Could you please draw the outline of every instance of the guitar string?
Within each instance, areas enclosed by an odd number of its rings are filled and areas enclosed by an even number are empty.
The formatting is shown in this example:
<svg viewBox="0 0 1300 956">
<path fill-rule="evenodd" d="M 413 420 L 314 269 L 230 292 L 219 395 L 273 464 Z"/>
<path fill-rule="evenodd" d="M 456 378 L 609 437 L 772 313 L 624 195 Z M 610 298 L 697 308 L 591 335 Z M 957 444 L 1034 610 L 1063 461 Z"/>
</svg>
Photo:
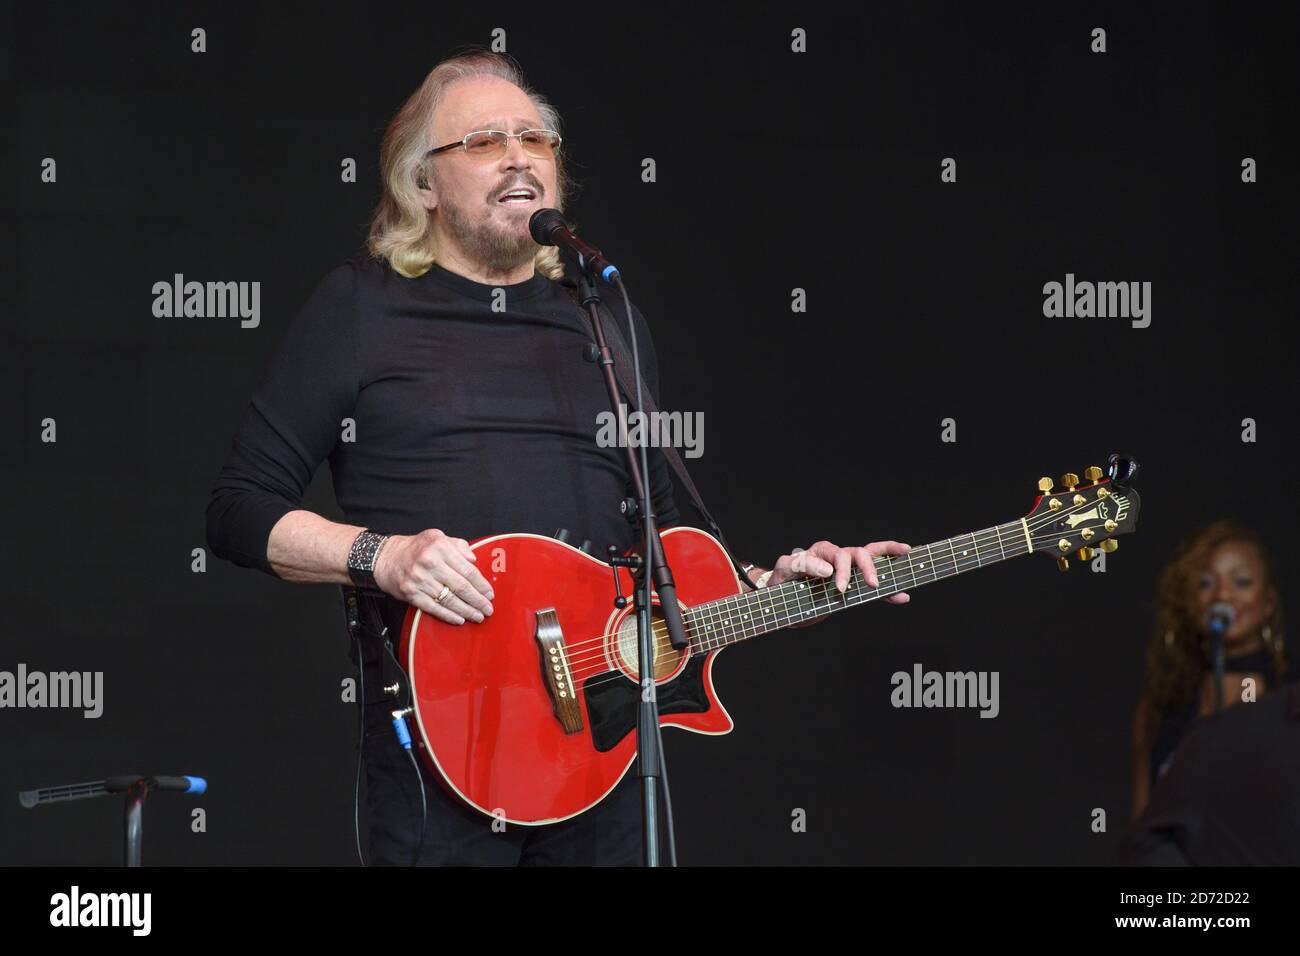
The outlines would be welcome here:
<svg viewBox="0 0 1300 956">
<path fill-rule="evenodd" d="M 915 568 L 911 568 L 913 579 L 912 583 L 894 587 L 892 591 L 883 594 L 885 585 L 872 590 L 871 600 L 886 597 L 904 590 L 937 580 L 940 576 L 939 569 L 946 569 L 950 563 L 953 569 L 943 576 L 950 576 L 983 566 L 987 562 L 980 560 L 979 551 L 983 549 L 979 541 L 989 542 L 996 538 L 999 543 L 999 550 L 1003 552 L 996 560 L 1028 554 L 1033 549 L 1016 551 L 1008 556 L 1001 542 L 1008 539 L 1003 535 L 1003 529 L 1010 525 L 1014 529 L 1006 531 L 1016 542 L 1020 540 L 1021 529 L 1013 526 L 1018 522 L 1009 522 L 984 531 L 966 533 L 971 538 L 977 552 L 973 564 L 967 559 L 968 567 L 963 568 L 961 559 L 957 558 L 954 543 L 965 536 L 961 535 L 914 549 L 901 555 L 885 555 L 877 556 L 890 559 L 889 570 L 894 568 L 894 559 L 909 559 L 920 551 L 925 550 L 932 565 L 930 580 L 920 580 Z M 782 593 L 779 600 L 771 600 L 768 605 L 769 613 L 774 605 L 781 604 L 777 612 L 786 612 L 793 606 L 798 613 L 798 617 L 790 617 L 781 627 L 788 626 L 820 615 L 807 613 L 818 609 L 815 601 L 829 597 L 834 578 L 797 578 L 779 585 L 775 590 Z M 618 631 L 577 642 L 569 647 L 576 650 L 595 643 L 594 654 L 584 650 L 577 655 L 567 654 L 571 674 L 600 672 L 589 668 L 598 661 L 600 667 L 606 668 L 610 666 L 606 659 L 607 639 L 618 635 Z M 727 611 L 719 606 L 736 599 L 743 601 L 770 597 L 764 593 L 767 588 L 755 593 L 733 595 L 687 609 L 687 614 L 696 617 L 695 624 L 720 624 L 730 627 Z M 1026 521 L 1032 530 L 1057 521 L 1063 516 L 1095 503 L 1094 499 L 1046 514 L 1032 522 Z M 863 586 L 857 587 L 854 582 L 862 577 L 860 570 L 855 567 L 851 570 L 850 587 L 857 590 L 835 591 L 837 601 L 843 602 L 843 607 L 854 606 L 864 602 L 859 600 L 850 605 L 849 597 L 861 593 Z M 671 644 L 658 640 L 667 633 L 666 624 L 659 620 L 652 627 L 656 652 L 670 648 Z M 949 545 L 951 558 L 941 556 L 935 561 L 934 549 L 943 544 Z M 743 633 L 746 627 L 757 627 L 757 624 L 741 625 L 735 633 Z M 837 609 L 832 602 L 820 610 L 831 612 Z M 805 600 L 808 596 L 813 598 L 813 608 L 807 608 Z M 699 611 L 713 606 L 713 611 L 700 617 Z M 744 635 L 741 639 L 759 635 L 757 629 L 753 635 Z M 732 641 L 724 641 L 719 647 L 724 646 Z M 1024 546 L 1017 543 L 1016 548 Z M 822 588 L 817 592 L 818 584 Z"/>
<path fill-rule="evenodd" d="M 697 654 L 706 654 L 747 638 L 774 631 L 833 612 L 877 600 L 948 577 L 997 562 L 986 561 L 972 564 L 949 573 L 937 574 L 927 580 L 918 579 L 908 582 L 898 579 L 874 589 L 870 588 L 841 593 L 835 590 L 836 599 L 821 605 L 817 602 L 829 598 L 833 584 L 827 578 L 807 582 L 809 586 L 804 595 L 812 599 L 811 604 L 805 603 L 802 597 L 794 603 L 797 616 L 765 631 L 743 636 L 744 626 L 731 632 L 743 635 L 735 640 L 707 636 L 702 642 L 693 642 L 688 649 Z M 602 658 L 601 663 L 571 670 L 575 683 L 583 677 L 611 671 L 608 677 L 583 683 L 584 690 L 599 686 L 612 680 L 637 679 L 615 665 L 611 668 Z M 666 628 L 654 627 L 655 655 L 673 652 Z M 1008 554 L 1008 558 L 1031 553 L 1022 543 L 1019 551 Z M 716 645 L 708 646 L 714 640 L 720 641 Z M 676 661 L 672 670 L 678 669 Z"/>
<path fill-rule="evenodd" d="M 798 623 L 800 618 L 807 618 L 808 598 L 815 602 L 830 596 L 834 584 L 832 578 L 795 578 L 769 589 L 765 588 L 756 592 L 729 596 L 689 608 L 685 613 L 697 627 L 710 625 L 729 626 L 732 618 L 741 613 L 741 603 L 730 609 L 719 606 L 737 598 L 746 602 L 761 602 L 764 615 L 778 617 L 794 609 L 800 617 L 790 617 L 786 624 Z M 619 632 L 615 631 L 594 638 L 584 639 L 571 646 L 578 654 L 566 654 L 571 667 L 580 670 L 597 659 L 604 659 L 608 638 L 619 637 Z M 837 600 L 846 601 L 864 590 L 883 591 L 895 582 L 883 583 L 873 590 L 866 584 L 860 569 L 854 565 L 851 571 L 849 584 L 844 592 L 834 591 Z M 900 560 L 877 568 L 878 572 L 891 573 L 910 555 L 925 550 L 925 545 L 904 554 L 877 556 Z M 665 624 L 659 619 L 652 627 L 656 642 L 656 652 L 671 645 L 657 640 L 668 632 Z M 886 597 L 912 586 L 930 582 L 920 580 L 927 571 L 913 568 L 913 583 L 881 595 Z M 994 555 L 983 561 L 967 559 L 972 569 L 1001 559 L 1002 555 Z M 931 560 L 931 570 L 953 564 L 947 556 L 937 561 Z M 713 637 L 697 630 L 696 636 L 707 640 Z M 1021 541 L 1019 547 L 1024 549 L 1023 538 L 1017 529 L 1017 539 Z M 975 550 L 983 550 L 983 544 L 976 539 Z M 1029 552 L 1022 550 L 1009 557 Z M 990 534 L 986 537 L 991 540 L 997 536 Z M 905 567 L 895 579 L 900 579 Z M 960 559 L 952 566 L 959 567 Z"/>
<path fill-rule="evenodd" d="M 911 569 L 913 581 L 905 583 L 895 574 L 895 580 L 872 589 L 854 583 L 862 579 L 860 568 L 852 568 L 849 587 L 842 593 L 834 589 L 833 578 L 798 578 L 784 583 L 774 590 L 783 592 L 778 600 L 769 601 L 768 611 L 777 617 L 794 606 L 797 615 L 766 631 L 758 630 L 763 622 L 740 625 L 731 632 L 739 641 L 829 613 L 883 598 L 939 579 L 979 568 L 986 564 L 1030 553 L 1035 549 L 1019 542 L 1011 553 L 1001 546 L 1002 554 L 988 561 L 980 560 L 978 541 L 1007 540 L 1004 534 L 1016 534 L 1015 541 L 1022 542 L 1021 529 L 1004 532 L 1005 524 L 983 532 L 972 532 L 919 547 L 900 555 L 880 555 L 891 559 L 889 570 L 895 569 L 892 559 L 906 559 L 926 549 L 930 576 L 926 581 L 924 570 Z M 579 642 L 574 647 L 597 643 L 597 653 L 568 659 L 569 673 L 575 681 L 589 674 L 595 674 L 610 668 L 605 639 L 616 636 L 617 631 L 602 636 Z M 1067 515 L 1096 503 L 1095 499 L 1051 512 L 1026 523 L 1031 528 L 1031 539 L 1035 545 L 1050 539 L 1051 535 L 1036 535 L 1032 532 Z M 652 626 L 655 654 L 672 651 L 665 624 L 659 620 Z M 707 653 L 735 642 L 723 636 L 715 648 L 706 645 L 720 638 L 712 635 L 692 643 L 696 653 Z M 738 598 L 770 597 L 762 590 L 753 594 L 734 595 L 688 609 L 687 616 L 695 616 L 702 609 Z M 712 613 L 696 617 L 692 627 L 729 621 L 725 610 L 716 608 Z M 970 537 L 977 553 L 973 558 L 957 558 L 957 547 L 962 537 Z M 633 679 L 614 664 L 614 671 L 609 678 L 584 684 L 584 688 L 595 687 L 610 680 Z M 947 543 L 951 557 L 935 557 L 935 552 Z M 749 627 L 756 629 L 752 635 L 743 633 Z"/>
<path fill-rule="evenodd" d="M 963 537 L 970 537 L 976 551 L 975 566 L 980 567 L 986 562 L 979 560 L 978 552 L 983 550 L 985 544 L 997 542 L 1001 551 L 1006 552 L 1001 543 L 1009 540 L 1020 541 L 1022 529 L 1006 530 L 1007 526 L 1014 526 L 1019 523 L 1014 521 L 977 532 L 971 532 L 928 545 L 923 545 L 899 555 L 878 555 L 888 560 L 887 571 L 895 567 L 895 560 L 910 559 L 919 552 L 943 544 L 949 544 L 955 568 L 960 563 L 951 544 L 958 541 Z M 723 623 L 725 611 L 719 606 L 731 601 L 746 601 L 767 597 L 768 588 L 753 592 L 739 593 L 688 608 L 687 613 L 697 617 L 699 623 Z M 773 599 L 772 604 L 780 603 L 782 611 L 802 603 L 802 595 L 795 593 L 804 590 L 796 586 L 801 582 L 831 582 L 832 578 L 796 578 L 770 589 L 782 595 L 779 601 Z M 585 663 L 588 658 L 582 656 L 590 645 L 600 645 L 596 649 L 603 652 L 608 639 L 617 636 L 618 631 L 613 631 L 565 645 L 565 649 L 570 665 Z M 1031 531 L 1058 520 L 1062 516 L 1094 503 L 1096 499 L 1079 504 L 1074 504 L 1065 509 L 1054 511 L 1028 523 Z M 666 632 L 666 625 L 656 621 L 655 631 L 658 636 Z M 851 569 L 850 588 L 854 580 L 862 574 L 856 566 Z M 711 607 L 716 609 L 710 614 L 700 618 L 699 612 Z M 937 563 L 947 563 L 949 558 L 940 556 Z M 934 558 L 933 549 L 927 557 Z M 1029 552 L 1017 552 L 1014 556 Z M 1014 534 L 1014 539 L 1005 536 Z"/>
</svg>

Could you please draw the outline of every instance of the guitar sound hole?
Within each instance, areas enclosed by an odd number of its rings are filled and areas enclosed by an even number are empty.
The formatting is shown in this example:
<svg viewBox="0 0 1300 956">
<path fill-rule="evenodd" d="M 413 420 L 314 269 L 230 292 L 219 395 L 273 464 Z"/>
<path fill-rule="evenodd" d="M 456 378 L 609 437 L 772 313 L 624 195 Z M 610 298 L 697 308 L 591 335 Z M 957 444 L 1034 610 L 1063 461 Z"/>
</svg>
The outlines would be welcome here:
<svg viewBox="0 0 1300 956">
<path fill-rule="evenodd" d="M 639 676 L 639 659 L 637 625 L 635 612 L 630 606 L 624 610 L 616 626 L 611 652 L 616 666 L 635 681 Z M 656 604 L 652 610 L 652 630 L 655 636 L 654 653 L 654 674 L 656 682 L 666 679 L 680 670 L 689 654 L 687 650 L 678 651 L 671 647 L 665 623 Z"/>
</svg>

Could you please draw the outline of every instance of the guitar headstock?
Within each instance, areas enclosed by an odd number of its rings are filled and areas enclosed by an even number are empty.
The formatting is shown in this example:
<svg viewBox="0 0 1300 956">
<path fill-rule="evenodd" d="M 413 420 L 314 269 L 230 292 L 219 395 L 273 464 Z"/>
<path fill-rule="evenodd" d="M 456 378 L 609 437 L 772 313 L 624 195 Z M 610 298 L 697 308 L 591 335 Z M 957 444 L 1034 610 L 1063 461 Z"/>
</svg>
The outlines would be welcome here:
<svg viewBox="0 0 1300 956">
<path fill-rule="evenodd" d="M 1136 461 L 1127 456 L 1111 455 L 1105 471 L 1095 465 L 1084 470 L 1084 485 L 1077 474 L 1069 473 L 1061 476 L 1059 490 L 1051 478 L 1043 477 L 1039 482 L 1040 495 L 1025 518 L 1033 550 L 1056 557 L 1061 571 L 1068 570 L 1068 557 L 1072 555 L 1086 561 L 1091 559 L 1095 550 L 1114 552 L 1118 546 L 1117 537 L 1134 531 L 1141 501 L 1130 484 L 1138 470 Z"/>
</svg>

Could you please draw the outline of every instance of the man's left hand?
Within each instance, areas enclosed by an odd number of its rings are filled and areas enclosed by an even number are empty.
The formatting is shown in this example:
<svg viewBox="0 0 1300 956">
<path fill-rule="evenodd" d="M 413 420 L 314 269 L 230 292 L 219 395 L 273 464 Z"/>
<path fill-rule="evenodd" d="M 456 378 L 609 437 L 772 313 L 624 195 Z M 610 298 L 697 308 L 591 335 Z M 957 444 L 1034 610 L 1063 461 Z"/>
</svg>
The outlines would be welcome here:
<svg viewBox="0 0 1300 956">
<path fill-rule="evenodd" d="M 827 578 L 833 575 L 836 588 L 842 593 L 846 588 L 854 566 L 859 568 L 867 585 L 873 588 L 878 587 L 879 583 L 873 560 L 874 556 L 907 554 L 911 545 L 894 541 L 874 542 L 862 547 L 840 547 L 823 540 L 806 549 L 796 549 L 789 554 L 779 558 L 767 582 L 767 586 L 773 586 L 801 576 Z M 911 599 L 906 592 L 899 592 L 883 599 L 893 604 L 905 604 Z"/>
</svg>

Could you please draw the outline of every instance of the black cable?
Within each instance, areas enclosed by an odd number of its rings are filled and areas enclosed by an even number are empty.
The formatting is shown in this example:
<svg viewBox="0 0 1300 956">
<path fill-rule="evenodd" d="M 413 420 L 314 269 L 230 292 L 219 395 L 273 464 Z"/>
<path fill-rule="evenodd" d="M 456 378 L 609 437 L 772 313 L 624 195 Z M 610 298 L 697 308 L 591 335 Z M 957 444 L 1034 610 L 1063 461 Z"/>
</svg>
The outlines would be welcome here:
<svg viewBox="0 0 1300 956">
<path fill-rule="evenodd" d="M 354 637 L 357 641 L 358 665 L 358 677 L 360 704 L 358 741 L 357 747 L 358 751 L 354 789 L 354 831 L 358 857 L 363 868 L 368 865 L 364 857 L 361 844 L 359 815 L 360 793 L 365 737 L 365 700 L 362 650 L 359 639 Z"/>
<path fill-rule="evenodd" d="M 427 826 L 428 812 L 426 794 L 418 763 L 412 747 L 406 751 L 419 781 L 422 806 L 421 831 L 414 858 L 411 865 L 418 866 L 424 843 L 424 834 Z"/>
<path fill-rule="evenodd" d="M 354 644 L 357 666 L 357 678 L 359 690 L 359 708 L 356 773 L 354 783 L 354 833 L 356 850 L 361 867 L 368 866 L 362 849 L 360 832 L 359 809 L 365 734 L 365 699 L 364 656 L 361 638 L 362 631 L 359 606 L 356 610 L 357 617 L 354 623 L 346 588 L 340 587 L 340 593 L 350 637 Z"/>
<path fill-rule="evenodd" d="M 662 724 L 657 729 L 661 759 L 660 763 L 662 790 L 666 819 L 666 826 L 668 834 L 669 862 L 670 867 L 677 867 L 677 854 L 675 840 L 675 827 L 672 808 L 672 802 L 668 779 L 667 761 L 663 757 L 663 751 Z"/>
<path fill-rule="evenodd" d="M 393 651 L 391 642 L 387 637 L 388 629 L 374 595 L 367 593 L 366 597 L 377 620 L 382 626 L 379 636 L 385 651 L 395 666 L 397 673 L 403 677 L 401 682 L 405 688 L 406 699 L 401 709 L 406 709 L 412 707 L 412 698 L 410 681 Z M 412 746 L 406 749 L 414 771 L 421 795 L 422 810 L 420 831 L 414 858 L 411 865 L 416 867 L 423 851 L 428 819 L 427 796 L 423 778 Z"/>
</svg>

